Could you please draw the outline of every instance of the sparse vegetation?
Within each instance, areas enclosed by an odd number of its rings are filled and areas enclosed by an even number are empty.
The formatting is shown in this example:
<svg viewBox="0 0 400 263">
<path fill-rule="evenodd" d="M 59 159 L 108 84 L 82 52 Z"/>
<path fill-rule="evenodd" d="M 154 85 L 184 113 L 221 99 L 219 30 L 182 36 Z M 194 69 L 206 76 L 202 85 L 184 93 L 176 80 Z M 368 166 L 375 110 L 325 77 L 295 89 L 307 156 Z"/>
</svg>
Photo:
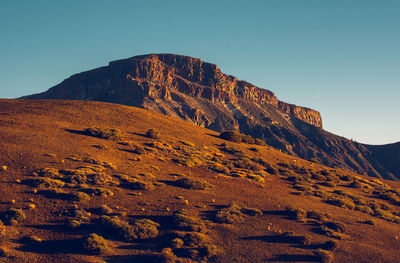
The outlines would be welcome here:
<svg viewBox="0 0 400 263">
<path fill-rule="evenodd" d="M 84 134 L 95 137 L 110 140 L 117 140 L 121 137 L 121 133 L 119 130 L 115 129 L 107 129 L 99 128 L 95 127 L 97 128 L 87 128 L 84 130 Z"/>
<path fill-rule="evenodd" d="M 98 255 L 102 254 L 106 254 L 110 252 L 107 242 L 104 238 L 94 233 L 90 233 L 87 237 L 83 239 L 83 249 L 87 252 L 91 254 L 95 254 Z"/>
<path fill-rule="evenodd" d="M 179 210 L 174 212 L 173 215 L 174 222 L 176 223 L 178 227 L 184 230 L 192 231 L 201 232 L 205 230 L 205 226 L 203 222 L 199 219 L 193 216 L 190 216 L 188 211 L 185 209 L 181 209 Z"/>
<path fill-rule="evenodd" d="M 23 222 L 26 218 L 26 216 L 24 212 L 20 209 L 11 208 L 1 213 L 0 214 L 0 218 L 4 224 L 9 225 L 17 225 Z"/>
<path fill-rule="evenodd" d="M 251 144 L 264 145 L 266 144 L 261 140 L 259 139 L 255 139 L 249 135 L 245 135 L 235 130 L 230 130 L 232 131 L 227 131 L 220 133 L 219 137 L 222 139 L 238 143 L 244 142 L 243 143 Z"/>
<path fill-rule="evenodd" d="M 154 139 L 159 139 L 160 137 L 160 133 L 154 130 L 155 129 L 150 129 L 146 132 L 146 136 L 149 138 Z"/>
<path fill-rule="evenodd" d="M 217 212 L 216 216 L 216 220 L 221 223 L 225 223 L 229 224 L 238 223 L 242 222 L 244 220 L 243 215 L 240 209 L 237 205 L 232 203 L 229 206 L 222 209 Z"/>
<path fill-rule="evenodd" d="M 322 263 L 332 263 L 334 259 L 332 252 L 320 249 L 316 251 L 315 250 L 315 254 L 320 261 Z"/>
<path fill-rule="evenodd" d="M 101 219 L 101 223 L 115 232 L 119 236 L 124 240 L 129 242 L 137 240 L 145 239 L 154 238 L 158 236 L 158 230 L 159 224 L 151 220 L 147 219 L 137 219 L 131 226 L 128 222 L 123 221 L 116 217 L 102 216 Z"/>
<path fill-rule="evenodd" d="M 211 187 L 212 186 L 208 183 L 202 180 L 200 180 L 189 178 L 182 178 L 177 180 L 172 183 L 176 186 L 192 190 L 204 190 L 209 187 Z"/>
</svg>

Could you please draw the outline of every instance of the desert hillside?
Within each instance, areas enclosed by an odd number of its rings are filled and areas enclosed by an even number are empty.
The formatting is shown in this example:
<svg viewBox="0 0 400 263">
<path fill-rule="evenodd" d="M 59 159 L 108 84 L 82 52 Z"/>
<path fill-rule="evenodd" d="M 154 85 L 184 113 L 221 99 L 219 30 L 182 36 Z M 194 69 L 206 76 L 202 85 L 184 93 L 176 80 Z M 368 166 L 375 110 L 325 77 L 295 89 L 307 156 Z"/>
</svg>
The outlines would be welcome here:
<svg viewBox="0 0 400 263">
<path fill-rule="evenodd" d="M 100 102 L 52 100 L 0 100 L 0 184 L 0 250 L 1 260 L 7 262 L 397 262 L 400 257 L 400 194 L 399 183 L 358 175 L 339 168 L 331 168 L 286 154 L 248 136 L 228 133 L 222 140 L 219 133 L 182 120 L 139 108 Z"/>
<path fill-rule="evenodd" d="M 373 149 L 364 145 L 328 132 L 322 129 L 322 118 L 318 111 L 284 102 L 278 99 L 273 92 L 257 87 L 252 84 L 223 73 L 217 65 L 205 62 L 198 58 L 172 54 L 148 54 L 110 62 L 109 65 L 73 75 L 59 84 L 42 93 L 22 97 L 30 99 L 55 99 L 101 101 L 139 107 L 192 122 L 200 126 L 219 132 L 230 130 L 236 130 L 262 140 L 271 146 L 284 152 L 309 160 L 314 159 L 330 167 L 339 167 L 370 176 L 395 180 L 400 179 L 398 150 L 392 157 L 392 166 L 377 156 Z"/>
</svg>

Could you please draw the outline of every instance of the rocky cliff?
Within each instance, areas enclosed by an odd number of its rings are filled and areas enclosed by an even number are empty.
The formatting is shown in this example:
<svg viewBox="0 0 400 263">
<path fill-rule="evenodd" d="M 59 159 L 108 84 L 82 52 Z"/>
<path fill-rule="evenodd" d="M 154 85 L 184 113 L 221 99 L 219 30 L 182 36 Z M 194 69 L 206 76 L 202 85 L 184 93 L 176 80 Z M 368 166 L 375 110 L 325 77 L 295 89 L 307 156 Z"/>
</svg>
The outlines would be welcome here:
<svg viewBox="0 0 400 263">
<path fill-rule="evenodd" d="M 329 166 L 337 166 L 352 170 L 362 174 L 393 179 L 400 178 L 400 175 L 386 169 L 374 156 L 374 151 L 363 145 L 329 133 L 323 130 L 320 113 L 314 110 L 279 101 L 273 92 L 258 87 L 229 75 L 223 73 L 216 65 L 204 62 L 200 59 L 184 56 L 168 54 L 151 54 L 110 62 L 108 66 L 74 75 L 45 92 L 25 97 L 31 99 L 63 99 L 103 101 L 140 107 L 193 122 L 198 125 L 218 131 L 236 129 L 265 141 L 270 145 L 288 153 L 307 159 L 315 159 Z"/>
</svg>

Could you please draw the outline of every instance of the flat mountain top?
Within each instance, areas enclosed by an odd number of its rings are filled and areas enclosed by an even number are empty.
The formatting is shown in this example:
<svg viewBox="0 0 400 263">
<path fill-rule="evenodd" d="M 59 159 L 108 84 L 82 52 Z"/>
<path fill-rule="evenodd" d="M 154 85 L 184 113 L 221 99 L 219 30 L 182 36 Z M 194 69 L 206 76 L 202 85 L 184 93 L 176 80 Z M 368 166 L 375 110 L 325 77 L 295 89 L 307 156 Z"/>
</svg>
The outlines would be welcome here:
<svg viewBox="0 0 400 263">
<path fill-rule="evenodd" d="M 0 151 L 0 215 L 1 255 L 11 262 L 148 262 L 257 262 L 268 261 L 287 262 L 297 261 L 320 262 L 397 262 L 400 255 L 399 227 L 400 219 L 400 196 L 399 183 L 359 175 L 337 168 L 331 168 L 282 153 L 267 145 L 239 143 L 219 138 L 220 133 L 171 117 L 138 108 L 107 103 L 57 100 L 0 100 L 0 136 L 2 144 Z M 246 142 L 255 143 L 249 137 Z"/>
<path fill-rule="evenodd" d="M 149 54 L 111 62 L 107 66 L 76 74 L 45 92 L 24 97 L 28 99 L 55 99 L 97 101 L 114 103 L 138 107 L 182 119 L 218 132 L 229 130 L 236 130 L 262 140 L 271 146 L 289 154 L 309 160 L 316 160 L 330 167 L 341 167 L 358 173 L 381 178 L 396 180 L 400 179 L 400 161 L 397 152 L 390 158 L 394 160 L 389 164 L 374 152 L 375 150 L 364 145 L 330 133 L 322 129 L 322 119 L 318 111 L 280 101 L 273 92 L 263 89 L 244 81 L 223 73 L 216 65 L 202 61 L 201 59 L 171 54 Z"/>
</svg>

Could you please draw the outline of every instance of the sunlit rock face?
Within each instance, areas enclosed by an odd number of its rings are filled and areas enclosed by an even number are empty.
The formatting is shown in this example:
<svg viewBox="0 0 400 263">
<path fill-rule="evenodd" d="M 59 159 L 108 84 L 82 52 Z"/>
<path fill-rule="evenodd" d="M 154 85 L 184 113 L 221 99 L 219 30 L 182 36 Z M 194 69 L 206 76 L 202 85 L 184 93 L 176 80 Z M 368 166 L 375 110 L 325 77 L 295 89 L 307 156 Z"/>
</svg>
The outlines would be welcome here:
<svg viewBox="0 0 400 263">
<path fill-rule="evenodd" d="M 319 111 L 279 101 L 273 92 L 258 87 L 229 75 L 223 73 L 216 65 L 204 62 L 200 59 L 185 56 L 169 54 L 150 54 L 111 62 L 106 66 L 74 75 L 45 92 L 25 97 L 31 99 L 50 99 L 91 100 L 115 103 L 139 107 L 190 121 L 200 126 L 219 131 L 235 129 L 263 140 L 268 144 L 290 154 L 307 159 L 315 159 L 328 166 L 337 166 L 353 170 L 359 173 L 394 179 L 400 175 L 395 174 L 373 159 L 372 150 L 363 145 L 329 133 L 322 129 L 322 121 Z"/>
</svg>

